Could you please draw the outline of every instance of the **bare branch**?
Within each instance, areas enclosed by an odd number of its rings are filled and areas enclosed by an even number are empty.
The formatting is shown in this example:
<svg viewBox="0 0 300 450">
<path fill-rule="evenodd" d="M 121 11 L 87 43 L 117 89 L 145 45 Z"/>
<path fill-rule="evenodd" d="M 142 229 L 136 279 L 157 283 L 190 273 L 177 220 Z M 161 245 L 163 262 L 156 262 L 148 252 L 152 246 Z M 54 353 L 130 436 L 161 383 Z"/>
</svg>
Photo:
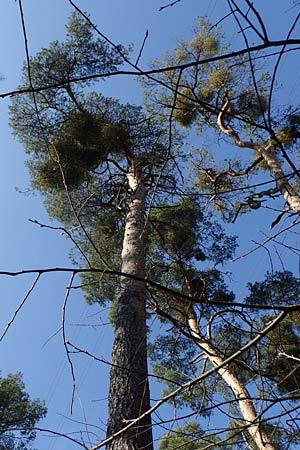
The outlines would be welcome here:
<svg viewBox="0 0 300 450">
<path fill-rule="evenodd" d="M 69 284 L 67 288 L 65 297 L 62 309 L 62 330 L 63 342 L 67 357 L 68 362 L 70 366 L 71 373 L 73 385 L 72 389 L 71 406 L 71 415 L 73 410 L 74 398 L 76 389 L 76 385 L 75 374 L 73 365 L 69 352 L 67 345 L 67 341 L 65 329 L 65 325 L 66 309 L 67 303 L 70 293 L 73 282 L 76 275 L 73 271 L 70 279 Z"/>
<path fill-rule="evenodd" d="M 16 317 L 26 302 L 30 295 L 33 291 L 37 284 L 41 275 L 41 274 L 38 270 L 38 273 L 32 285 L 24 297 L 15 311 L 11 319 L 8 323 L 4 331 L 0 337 L 0 341 L 1 343 L 3 339 L 7 333 L 9 329 L 15 320 Z"/>
<path fill-rule="evenodd" d="M 171 7 L 180 2 L 182 1 L 180 0 L 175 0 L 166 5 L 159 8 L 159 11 L 161 11 L 167 8 Z"/>
</svg>

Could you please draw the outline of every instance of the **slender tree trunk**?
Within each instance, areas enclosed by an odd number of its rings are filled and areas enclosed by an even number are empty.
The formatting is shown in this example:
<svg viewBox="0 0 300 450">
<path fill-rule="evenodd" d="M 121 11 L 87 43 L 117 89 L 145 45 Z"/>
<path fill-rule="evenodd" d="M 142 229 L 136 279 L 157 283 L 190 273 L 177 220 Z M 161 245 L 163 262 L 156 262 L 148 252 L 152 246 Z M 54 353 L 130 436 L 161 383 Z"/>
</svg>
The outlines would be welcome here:
<svg viewBox="0 0 300 450">
<path fill-rule="evenodd" d="M 246 388 L 236 377 L 231 371 L 229 367 L 226 366 L 219 369 L 218 373 L 222 378 L 225 383 L 229 386 L 238 402 L 239 408 L 242 416 L 245 422 L 245 426 L 255 444 L 259 450 L 276 450 L 276 446 L 272 442 L 269 436 L 262 429 L 260 425 L 260 420 L 256 411 L 252 400 L 250 394 Z M 202 335 L 199 330 L 197 318 L 194 309 L 190 306 L 188 313 L 188 322 L 192 335 L 199 346 L 205 353 L 208 360 L 216 367 L 223 363 L 223 359 L 219 355 L 214 347 Z"/>
<path fill-rule="evenodd" d="M 135 419 L 150 408 L 150 399 L 148 382 L 146 328 L 146 289 L 144 283 L 131 278 L 123 277 L 121 281 L 121 293 L 118 300 L 114 342 L 112 356 L 112 366 L 110 374 L 109 411 L 107 437 L 111 436 L 123 428 L 131 419 Z M 143 238 L 143 234 L 145 207 L 145 187 L 138 172 L 133 170 L 127 176 L 130 190 L 132 196 L 126 220 L 122 254 L 122 272 L 143 278 L 145 274 L 145 260 Z M 106 450 L 153 450 L 153 444 L 151 424 L 151 419 L 148 415 L 144 420 L 140 421 L 136 426 L 112 440 L 107 446 Z"/>
</svg>

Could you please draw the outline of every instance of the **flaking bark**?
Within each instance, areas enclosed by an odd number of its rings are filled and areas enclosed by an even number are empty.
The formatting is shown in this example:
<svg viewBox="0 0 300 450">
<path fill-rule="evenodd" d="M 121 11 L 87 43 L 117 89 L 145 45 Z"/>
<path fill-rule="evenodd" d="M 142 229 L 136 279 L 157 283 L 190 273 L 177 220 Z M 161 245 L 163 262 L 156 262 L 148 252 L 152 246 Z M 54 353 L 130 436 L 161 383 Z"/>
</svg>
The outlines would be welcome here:
<svg viewBox="0 0 300 450">
<path fill-rule="evenodd" d="M 238 402 L 239 409 L 244 420 L 245 429 L 246 429 L 259 450 L 275 450 L 277 449 L 266 432 L 262 429 L 260 419 L 256 411 L 250 394 L 247 389 L 236 377 L 228 365 L 219 369 L 218 373 L 233 393 Z M 197 318 L 194 309 L 190 305 L 188 313 L 188 324 L 192 335 L 195 341 L 204 352 L 207 358 L 213 366 L 218 367 L 223 363 L 223 359 L 219 355 L 217 351 L 211 343 L 203 337 L 199 330 Z"/>
<path fill-rule="evenodd" d="M 150 398 L 148 381 L 146 329 L 146 290 L 145 283 L 134 279 L 122 277 L 121 282 L 121 293 L 118 300 L 115 329 L 115 336 L 112 357 L 112 366 L 110 374 L 109 411 L 107 437 L 111 436 L 123 428 L 130 420 L 135 419 L 150 408 Z M 122 255 L 122 272 L 142 278 L 145 276 L 145 260 L 143 238 L 143 234 L 145 207 L 145 187 L 137 170 L 132 170 L 127 175 L 129 187 L 132 195 L 126 218 Z M 149 415 L 131 429 L 112 440 L 107 446 L 107 450 L 153 450 L 151 419 Z"/>
</svg>

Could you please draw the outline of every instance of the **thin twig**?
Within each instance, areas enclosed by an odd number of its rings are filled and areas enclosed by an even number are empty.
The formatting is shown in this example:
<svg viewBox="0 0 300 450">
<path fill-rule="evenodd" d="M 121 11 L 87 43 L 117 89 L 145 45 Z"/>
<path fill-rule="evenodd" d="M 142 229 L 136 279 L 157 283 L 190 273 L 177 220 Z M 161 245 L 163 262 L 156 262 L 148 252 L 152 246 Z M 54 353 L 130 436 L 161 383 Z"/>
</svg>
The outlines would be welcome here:
<svg viewBox="0 0 300 450">
<path fill-rule="evenodd" d="M 28 218 L 29 222 L 36 224 L 42 228 L 45 228 L 53 230 L 61 231 L 66 234 L 75 246 L 79 251 L 82 256 L 86 261 L 89 267 L 91 267 L 91 265 L 86 255 L 71 234 L 66 228 L 62 227 L 56 227 L 44 224 L 35 219 L 29 219 Z"/>
<path fill-rule="evenodd" d="M 147 29 L 144 37 L 143 42 L 141 47 L 137 58 L 135 64 L 137 66 L 139 62 L 142 55 L 143 49 L 144 51 L 145 44 L 149 34 Z"/>
<path fill-rule="evenodd" d="M 175 0 L 170 3 L 166 5 L 159 8 L 159 11 L 161 11 L 167 8 L 171 7 L 180 2 L 182 1 L 180 0 Z"/>
<path fill-rule="evenodd" d="M 22 300 L 17 308 L 14 313 L 11 319 L 8 323 L 5 329 L 0 338 L 0 342 L 1 342 L 7 333 L 9 329 L 13 323 L 16 317 L 25 303 L 37 284 L 39 279 L 41 275 L 41 272 L 38 271 L 38 273 L 32 285 L 25 296 Z"/>
<path fill-rule="evenodd" d="M 66 292 L 65 298 L 63 303 L 62 312 L 62 328 L 63 344 L 66 351 L 67 359 L 69 363 L 71 372 L 72 381 L 73 383 L 72 388 L 71 405 L 70 409 L 71 415 L 73 412 L 73 407 L 76 389 L 76 382 L 74 368 L 70 355 L 67 345 L 67 341 L 65 329 L 66 308 L 71 289 L 76 274 L 77 273 L 73 272 L 70 279 Z"/>
<path fill-rule="evenodd" d="M 86 355 L 90 357 L 96 361 L 100 362 L 111 367 L 115 367 L 130 373 L 145 373 L 135 369 L 129 369 L 128 367 L 124 367 L 116 364 L 111 363 L 103 358 L 100 358 L 90 353 L 88 350 L 80 348 L 69 341 L 67 341 L 67 345 L 73 349 L 77 351 L 73 353 L 81 353 Z M 183 386 L 175 380 L 172 380 L 168 378 L 160 376 L 157 376 L 153 374 L 149 373 L 147 373 L 147 377 L 152 377 L 156 379 L 170 383 L 171 383 L 178 386 Z"/>
</svg>

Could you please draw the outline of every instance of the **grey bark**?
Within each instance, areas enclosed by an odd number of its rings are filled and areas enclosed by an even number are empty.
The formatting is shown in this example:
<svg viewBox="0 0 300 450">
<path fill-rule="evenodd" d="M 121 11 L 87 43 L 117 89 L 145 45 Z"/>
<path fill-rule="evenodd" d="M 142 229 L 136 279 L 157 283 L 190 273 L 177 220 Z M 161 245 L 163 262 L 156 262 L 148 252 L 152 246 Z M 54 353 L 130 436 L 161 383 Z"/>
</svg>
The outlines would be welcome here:
<svg viewBox="0 0 300 450">
<path fill-rule="evenodd" d="M 145 283 L 131 278 L 121 277 L 121 293 L 118 300 L 115 329 L 115 335 L 112 356 L 112 366 L 110 374 L 109 411 L 107 437 L 111 437 L 129 423 L 129 421 L 135 419 L 150 408 L 150 399 L 148 379 L 146 328 L 146 288 Z M 133 170 L 128 173 L 128 182 L 132 197 L 126 218 L 122 255 L 122 272 L 142 278 L 145 276 L 145 261 L 143 237 L 145 206 L 145 187 L 138 172 Z M 153 443 L 151 423 L 151 417 L 147 416 L 132 428 L 113 439 L 107 446 L 106 450 L 153 450 Z"/>
</svg>

